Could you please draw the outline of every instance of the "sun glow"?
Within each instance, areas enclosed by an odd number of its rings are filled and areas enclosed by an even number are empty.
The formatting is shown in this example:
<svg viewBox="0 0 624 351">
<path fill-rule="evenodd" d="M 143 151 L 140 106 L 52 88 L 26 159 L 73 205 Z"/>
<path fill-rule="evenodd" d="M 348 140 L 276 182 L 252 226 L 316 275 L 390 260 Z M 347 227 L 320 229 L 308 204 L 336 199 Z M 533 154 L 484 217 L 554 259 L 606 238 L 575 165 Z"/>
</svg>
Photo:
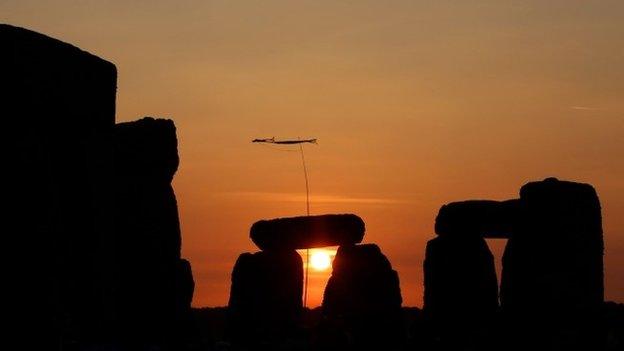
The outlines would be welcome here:
<svg viewBox="0 0 624 351">
<path fill-rule="evenodd" d="M 330 268 L 331 264 L 331 260 L 330 253 L 324 250 L 316 250 L 310 253 L 310 266 L 315 270 L 320 271 L 324 271 Z"/>
</svg>

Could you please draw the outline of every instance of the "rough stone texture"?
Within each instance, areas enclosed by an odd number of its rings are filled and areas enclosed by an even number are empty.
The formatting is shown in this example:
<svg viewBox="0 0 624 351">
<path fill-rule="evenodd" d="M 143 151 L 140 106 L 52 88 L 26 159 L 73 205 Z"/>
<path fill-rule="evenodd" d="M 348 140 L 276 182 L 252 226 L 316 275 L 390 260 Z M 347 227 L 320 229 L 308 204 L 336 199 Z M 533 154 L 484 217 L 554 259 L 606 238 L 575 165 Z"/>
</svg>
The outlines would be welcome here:
<svg viewBox="0 0 624 351">
<path fill-rule="evenodd" d="M 254 243 L 262 250 L 271 249 L 302 249 L 331 246 L 335 246 L 358 243 L 362 241 L 365 231 L 365 224 L 361 218 L 352 214 L 332 214 L 326 215 L 293 217 L 259 221 L 253 224 L 250 231 L 250 236 Z"/>
<path fill-rule="evenodd" d="M 3 120 L 3 136 L 2 159 L 6 186 L 2 195 L 9 207 L 3 221 L 4 230 L 1 268 L 5 335 L 20 340 L 13 349 L 54 349 L 62 342 L 71 343 L 77 334 L 85 338 L 107 335 L 112 322 L 112 275 L 110 271 L 110 235 L 112 223 L 112 199 L 111 195 L 112 151 L 109 147 L 115 112 L 116 70 L 115 65 L 68 44 L 25 29 L 0 24 L 0 109 Z"/>
<path fill-rule="evenodd" d="M 171 120 L 145 118 L 138 121 L 116 124 L 114 137 L 115 155 L 115 223 L 117 264 L 119 281 L 118 312 L 121 336 L 124 343 L 133 343 L 147 341 L 160 344 L 173 343 L 177 337 L 175 326 L 185 312 L 179 309 L 189 310 L 193 284 L 189 263 L 180 259 L 181 240 L 176 199 L 171 183 L 179 162 L 175 126 Z"/>
<path fill-rule="evenodd" d="M 233 269 L 229 302 L 228 307 L 229 319 L 228 328 L 231 339 L 236 343 L 255 344 L 286 337 L 299 326 L 302 311 L 303 273 L 303 263 L 300 255 L 295 250 L 271 250 L 253 253 L 244 253 L 240 255 Z"/>
<path fill-rule="evenodd" d="M 441 207 L 436 218 L 435 229 L 436 233 L 441 236 L 467 236 L 491 238 L 509 238 L 513 232 L 518 220 L 518 214 L 519 200 L 515 199 L 504 201 L 480 200 L 472 200 L 450 203 Z"/>
<path fill-rule="evenodd" d="M 522 220 L 517 231 L 509 240 L 504 253 L 501 292 L 501 303 L 504 311 L 514 325 L 518 341 L 534 340 L 526 335 L 535 335 L 539 342 L 549 346 L 558 345 L 567 340 L 576 347 L 583 348 L 596 343 L 592 334 L 595 328 L 596 314 L 603 302 L 603 244 L 600 203 L 592 185 L 562 181 L 550 178 L 543 181 L 529 183 L 523 186 L 520 192 Z M 571 339 L 567 336 L 562 339 L 559 334 L 577 335 Z"/>
<path fill-rule="evenodd" d="M 393 270 L 389 261 L 381 252 L 378 246 L 373 244 L 340 246 L 333 262 L 333 270 L 325 290 L 322 306 L 324 315 L 331 324 L 344 326 L 346 335 L 351 335 L 354 348 L 368 348 L 375 347 L 394 348 L 404 340 L 401 308 L 402 300 L 397 272 Z"/>
<path fill-rule="evenodd" d="M 498 308 L 498 285 L 493 257 L 484 239 L 479 237 L 459 236 L 441 236 L 430 240 L 427 244 L 424 265 L 424 304 L 423 309 L 431 335 L 438 337 L 449 347 L 455 342 L 462 344 L 481 343 L 476 337 L 481 337 L 480 332 L 492 327 L 492 323 Z"/>
</svg>

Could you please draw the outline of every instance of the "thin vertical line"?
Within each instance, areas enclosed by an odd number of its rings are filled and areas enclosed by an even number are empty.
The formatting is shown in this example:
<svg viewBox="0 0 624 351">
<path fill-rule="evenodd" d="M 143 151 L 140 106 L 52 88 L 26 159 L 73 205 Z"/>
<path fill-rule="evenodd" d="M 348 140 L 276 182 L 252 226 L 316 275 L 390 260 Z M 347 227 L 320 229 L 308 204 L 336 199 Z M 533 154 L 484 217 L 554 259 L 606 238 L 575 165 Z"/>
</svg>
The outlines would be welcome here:
<svg viewBox="0 0 624 351">
<path fill-rule="evenodd" d="M 300 148 L 302 161 L 304 173 L 305 180 L 306 194 L 306 206 L 307 214 L 309 217 L 310 213 L 309 192 L 309 187 L 307 171 L 302 143 L 299 144 Z"/>
<path fill-rule="evenodd" d="M 303 147 L 301 143 L 299 143 L 303 167 L 305 181 L 306 191 L 306 212 L 308 217 L 310 215 L 309 192 L 309 186 L 306 166 L 304 154 Z M 309 249 L 306 249 L 306 268 L 305 272 L 304 295 L 304 299 L 303 303 L 304 307 L 307 307 L 308 288 L 309 276 L 309 268 L 310 258 Z"/>
</svg>

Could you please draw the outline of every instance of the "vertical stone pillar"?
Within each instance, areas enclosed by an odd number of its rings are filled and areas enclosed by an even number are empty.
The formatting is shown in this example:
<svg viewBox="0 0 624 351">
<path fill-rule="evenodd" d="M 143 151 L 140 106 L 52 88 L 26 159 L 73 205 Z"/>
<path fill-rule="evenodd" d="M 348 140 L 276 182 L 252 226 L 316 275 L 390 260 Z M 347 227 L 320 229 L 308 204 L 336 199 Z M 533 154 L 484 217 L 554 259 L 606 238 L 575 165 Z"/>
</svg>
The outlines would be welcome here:
<svg viewBox="0 0 624 351">
<path fill-rule="evenodd" d="M 250 253 L 244 253 L 240 255 L 233 269 L 230 296 L 228 305 L 229 315 L 228 332 L 233 342 L 250 346 L 260 344 L 269 344 L 281 338 L 288 338 L 300 325 L 300 320 L 303 307 L 302 303 L 303 281 L 303 263 L 301 257 L 295 250 L 285 249 L 276 249 Z"/>
<path fill-rule="evenodd" d="M 401 306 L 402 300 L 398 275 L 376 244 L 362 244 L 340 246 L 333 262 L 333 270 L 325 290 L 322 306 L 324 315 L 328 322 L 336 328 L 344 328 L 344 332 L 351 337 L 350 346 L 356 349 L 395 349 L 401 345 L 405 338 Z M 336 345 L 326 345 L 326 347 L 336 347 Z"/>
<path fill-rule="evenodd" d="M 424 265 L 424 305 L 423 310 L 429 331 L 447 346 L 481 345 L 492 327 L 498 307 L 498 285 L 493 257 L 483 237 L 468 236 L 462 237 L 440 236 L 431 240 L 427 244 Z"/>
<path fill-rule="evenodd" d="M 189 263 L 180 259 L 181 237 L 176 197 L 171 183 L 179 163 L 175 125 L 171 120 L 147 118 L 136 121 L 116 124 L 114 137 L 115 153 L 115 216 L 116 262 L 119 292 L 117 309 L 118 323 L 123 343 L 133 345 L 169 345 L 178 343 L 177 326 L 183 314 L 190 314 L 190 299 L 192 295 L 193 283 Z"/>
<path fill-rule="evenodd" d="M 16 337 L 25 349 L 56 349 L 68 345 L 104 338 L 108 335 L 113 315 L 111 258 L 112 202 L 112 152 L 110 140 L 115 117 L 116 69 L 113 64 L 61 41 L 21 28 L 0 24 L 0 113 L 3 118 L 3 137 L 2 158 L 4 174 L 8 177 L 3 198 L 9 209 L 3 225 L 5 231 L 1 268 L 5 308 L 3 314 L 9 328 L 5 335 Z"/>
<path fill-rule="evenodd" d="M 516 346 L 525 342 L 538 343 L 546 347 L 594 348 L 601 343 L 597 331 L 599 322 L 598 315 L 604 300 L 603 255 L 603 241 L 600 202 L 592 185 L 563 181 L 549 178 L 542 181 L 528 183 L 522 187 L 520 192 L 522 220 L 516 233 L 509 239 L 503 258 L 503 272 L 501 290 L 501 301 L 503 309 L 510 322 Z"/>
</svg>

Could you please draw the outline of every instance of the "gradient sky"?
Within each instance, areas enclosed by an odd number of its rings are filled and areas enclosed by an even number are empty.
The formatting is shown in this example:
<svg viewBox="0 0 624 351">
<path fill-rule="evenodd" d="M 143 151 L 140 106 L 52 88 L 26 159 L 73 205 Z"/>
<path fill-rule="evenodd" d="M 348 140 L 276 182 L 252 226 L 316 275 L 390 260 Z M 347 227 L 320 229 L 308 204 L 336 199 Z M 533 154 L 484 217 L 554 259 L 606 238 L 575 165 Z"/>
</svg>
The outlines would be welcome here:
<svg viewBox="0 0 624 351">
<path fill-rule="evenodd" d="M 399 272 L 405 305 L 422 305 L 422 265 L 425 241 L 433 237 L 433 221 L 441 203 L 472 198 L 505 199 L 517 196 L 521 184 L 551 176 L 594 184 L 602 200 L 606 250 L 606 298 L 624 302 L 624 1 L 610 1 L 319 1 L 84 1 L 54 1 L 0 0 L 0 22 L 22 26 L 62 39 L 115 63 L 119 71 L 117 119 L 124 122 L 148 115 L 174 118 L 178 129 L 181 164 L 175 180 L 183 233 L 183 255 L 191 260 L 196 282 L 194 306 L 215 306 L 227 304 L 231 268 L 240 252 L 256 250 L 248 237 L 249 226 L 257 219 L 305 214 L 303 175 L 297 149 L 263 146 L 249 143 L 255 137 L 317 137 L 320 145 L 306 147 L 312 194 L 312 213 L 351 212 L 359 214 L 367 223 L 365 241 L 377 243 Z M 315 273 L 310 292 L 310 304 L 318 305 L 326 275 Z M 499 260 L 504 242 L 490 242 Z"/>
</svg>

